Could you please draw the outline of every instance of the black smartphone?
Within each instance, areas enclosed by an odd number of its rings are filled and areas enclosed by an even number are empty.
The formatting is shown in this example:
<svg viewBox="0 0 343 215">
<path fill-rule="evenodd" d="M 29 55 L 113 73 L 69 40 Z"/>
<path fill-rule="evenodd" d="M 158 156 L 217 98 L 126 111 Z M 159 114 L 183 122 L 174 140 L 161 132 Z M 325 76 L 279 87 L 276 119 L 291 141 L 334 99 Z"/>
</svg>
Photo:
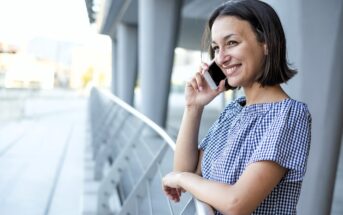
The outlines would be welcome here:
<svg viewBox="0 0 343 215">
<path fill-rule="evenodd" d="M 212 90 L 213 90 L 217 89 L 219 85 L 221 80 L 225 80 L 225 86 L 226 90 L 233 89 L 228 83 L 227 79 L 226 81 L 227 78 L 223 72 L 217 64 L 216 64 L 214 60 L 209 66 L 209 69 L 204 73 L 204 77 L 207 82 Z"/>
</svg>

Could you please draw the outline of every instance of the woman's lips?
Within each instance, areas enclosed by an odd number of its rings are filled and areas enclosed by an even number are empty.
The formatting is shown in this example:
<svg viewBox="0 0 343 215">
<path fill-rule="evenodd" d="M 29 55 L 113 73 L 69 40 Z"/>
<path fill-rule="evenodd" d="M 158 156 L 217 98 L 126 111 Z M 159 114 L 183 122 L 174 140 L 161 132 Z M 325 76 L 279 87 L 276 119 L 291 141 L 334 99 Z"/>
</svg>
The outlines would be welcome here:
<svg viewBox="0 0 343 215">
<path fill-rule="evenodd" d="M 230 66 L 222 69 L 225 71 L 225 72 L 227 76 L 231 76 L 232 75 L 238 70 L 241 65 L 232 65 L 234 66 Z"/>
</svg>

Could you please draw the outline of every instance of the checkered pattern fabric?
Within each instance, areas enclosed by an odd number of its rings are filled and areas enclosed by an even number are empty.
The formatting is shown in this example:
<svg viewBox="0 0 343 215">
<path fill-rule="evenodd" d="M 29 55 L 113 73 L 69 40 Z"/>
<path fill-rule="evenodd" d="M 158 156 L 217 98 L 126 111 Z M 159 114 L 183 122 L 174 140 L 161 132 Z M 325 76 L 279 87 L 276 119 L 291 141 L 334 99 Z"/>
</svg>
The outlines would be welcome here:
<svg viewBox="0 0 343 215">
<path fill-rule="evenodd" d="M 208 134 L 198 146 L 204 151 L 202 163 L 202 173 L 204 178 L 234 185 L 247 166 L 252 163 L 266 160 L 275 162 L 288 169 L 287 173 L 270 194 L 253 213 L 262 215 L 296 214 L 296 207 L 300 193 L 302 181 L 305 173 L 307 160 L 310 146 L 311 117 L 307 105 L 292 99 L 286 99 L 282 101 L 274 103 L 252 104 L 254 105 L 244 106 L 246 98 L 242 97 L 230 103 L 220 115 L 216 122 L 211 127 Z"/>
</svg>

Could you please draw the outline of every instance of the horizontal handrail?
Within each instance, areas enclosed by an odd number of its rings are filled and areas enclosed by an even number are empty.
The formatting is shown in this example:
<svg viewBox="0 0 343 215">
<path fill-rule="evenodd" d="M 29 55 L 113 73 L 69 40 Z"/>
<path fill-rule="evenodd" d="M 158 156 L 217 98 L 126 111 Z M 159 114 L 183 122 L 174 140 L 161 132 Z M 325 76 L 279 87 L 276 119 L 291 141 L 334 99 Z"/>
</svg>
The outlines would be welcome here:
<svg viewBox="0 0 343 215">
<path fill-rule="evenodd" d="M 160 127 L 154 122 L 150 119 L 135 109 L 131 106 L 126 103 L 114 95 L 107 91 L 103 90 L 100 89 L 99 91 L 103 94 L 105 95 L 114 102 L 116 103 L 126 110 L 139 119 L 145 123 L 152 129 L 162 137 L 174 151 L 175 149 L 175 143 L 167 133 Z"/>
<path fill-rule="evenodd" d="M 197 213 L 201 215 L 214 215 L 214 212 L 212 208 L 207 204 L 195 198 L 194 199 L 195 205 Z"/>
</svg>

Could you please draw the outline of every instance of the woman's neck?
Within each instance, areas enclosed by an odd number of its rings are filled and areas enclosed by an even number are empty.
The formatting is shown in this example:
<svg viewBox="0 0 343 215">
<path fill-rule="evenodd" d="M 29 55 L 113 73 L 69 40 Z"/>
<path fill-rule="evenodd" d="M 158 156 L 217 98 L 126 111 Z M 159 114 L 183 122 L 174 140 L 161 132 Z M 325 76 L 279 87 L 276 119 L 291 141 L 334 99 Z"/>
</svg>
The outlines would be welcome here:
<svg viewBox="0 0 343 215">
<path fill-rule="evenodd" d="M 264 103 L 276 102 L 281 101 L 289 97 L 283 90 L 280 85 L 268 86 L 262 87 L 259 83 L 255 83 L 248 87 L 243 87 L 245 93 L 246 99 L 246 106 L 253 104 Z"/>
</svg>

